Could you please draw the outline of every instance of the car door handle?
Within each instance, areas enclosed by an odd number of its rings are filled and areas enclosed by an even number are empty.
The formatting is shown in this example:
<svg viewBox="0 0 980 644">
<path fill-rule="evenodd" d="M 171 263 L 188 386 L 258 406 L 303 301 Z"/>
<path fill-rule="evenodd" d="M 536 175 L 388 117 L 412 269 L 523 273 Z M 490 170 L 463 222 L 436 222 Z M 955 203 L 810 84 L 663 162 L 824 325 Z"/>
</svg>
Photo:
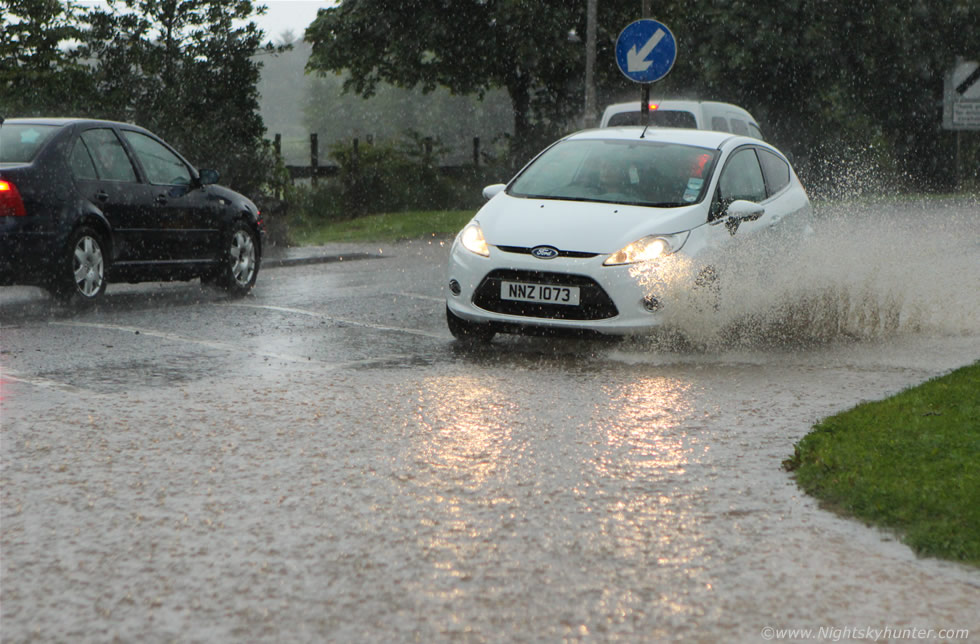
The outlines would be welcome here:
<svg viewBox="0 0 980 644">
<path fill-rule="evenodd" d="M 109 196 L 107 192 L 99 190 L 95 195 L 96 200 L 103 203 L 108 202 Z"/>
<path fill-rule="evenodd" d="M 166 196 L 161 194 L 156 197 L 154 201 L 155 205 L 160 205 L 162 206 L 167 204 L 168 200 Z"/>
</svg>

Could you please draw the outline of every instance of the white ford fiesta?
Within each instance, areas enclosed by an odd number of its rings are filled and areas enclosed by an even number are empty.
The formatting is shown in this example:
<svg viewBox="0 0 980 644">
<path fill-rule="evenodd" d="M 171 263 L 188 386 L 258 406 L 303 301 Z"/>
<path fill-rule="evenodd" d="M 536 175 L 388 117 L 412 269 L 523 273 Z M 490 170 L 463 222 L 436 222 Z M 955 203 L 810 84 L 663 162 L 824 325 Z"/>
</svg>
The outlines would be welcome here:
<svg viewBox="0 0 980 644">
<path fill-rule="evenodd" d="M 582 131 L 557 141 L 538 155 L 507 184 L 490 185 L 483 192 L 488 201 L 454 240 L 448 265 L 447 318 L 450 331 L 458 339 L 488 341 L 497 333 L 623 335 L 641 333 L 662 324 L 665 309 L 671 306 L 669 281 L 710 289 L 719 252 L 746 239 L 766 239 L 771 233 L 806 228 L 811 209 L 807 194 L 787 159 L 775 148 L 757 139 L 720 132 L 685 129 L 625 127 Z"/>
</svg>

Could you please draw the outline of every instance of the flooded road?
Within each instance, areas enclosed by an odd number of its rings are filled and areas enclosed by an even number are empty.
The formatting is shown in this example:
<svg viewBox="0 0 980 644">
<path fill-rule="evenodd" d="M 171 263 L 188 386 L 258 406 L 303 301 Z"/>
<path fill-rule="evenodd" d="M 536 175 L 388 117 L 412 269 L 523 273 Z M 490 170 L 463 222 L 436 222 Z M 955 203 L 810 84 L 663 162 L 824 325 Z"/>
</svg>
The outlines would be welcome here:
<svg viewBox="0 0 980 644">
<path fill-rule="evenodd" d="M 489 348 L 466 349 L 454 343 L 444 325 L 442 291 L 448 244 L 415 242 L 360 248 L 384 259 L 265 270 L 252 297 L 238 302 L 194 285 L 111 286 L 103 309 L 72 316 L 30 289 L 0 289 L 0 423 L 0 636 L 7 641 L 627 641 L 840 641 L 846 629 L 901 629 L 980 631 L 980 570 L 917 557 L 893 537 L 823 510 L 780 467 L 815 421 L 865 400 L 880 398 L 980 358 L 980 205 L 975 199 L 823 208 L 808 247 L 792 254 L 742 247 L 725 268 L 718 310 L 687 306 L 679 292 L 666 330 L 642 341 L 594 342 L 498 337 Z"/>
</svg>

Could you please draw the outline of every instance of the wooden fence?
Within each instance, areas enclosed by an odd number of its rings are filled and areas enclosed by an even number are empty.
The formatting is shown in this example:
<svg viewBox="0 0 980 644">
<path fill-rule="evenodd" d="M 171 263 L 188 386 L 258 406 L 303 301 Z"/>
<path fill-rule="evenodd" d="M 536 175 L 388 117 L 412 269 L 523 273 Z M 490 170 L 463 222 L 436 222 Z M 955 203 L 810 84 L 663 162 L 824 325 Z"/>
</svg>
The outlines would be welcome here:
<svg viewBox="0 0 980 644">
<path fill-rule="evenodd" d="M 310 165 L 285 165 L 290 175 L 291 180 L 302 179 L 310 179 L 315 184 L 318 178 L 327 178 L 337 176 L 341 170 L 339 165 L 320 165 L 319 160 L 319 154 L 318 133 L 310 133 Z M 438 167 L 443 174 L 456 175 L 463 172 L 477 170 L 480 166 L 480 138 L 474 136 L 472 146 L 472 165 L 445 165 Z M 352 161 L 355 169 L 358 163 L 359 140 L 354 137 L 352 151 L 353 157 Z M 274 138 L 274 148 L 277 155 L 281 157 L 282 135 L 277 133 Z M 432 138 L 426 138 L 423 142 L 427 154 L 431 154 L 433 143 Z"/>
</svg>

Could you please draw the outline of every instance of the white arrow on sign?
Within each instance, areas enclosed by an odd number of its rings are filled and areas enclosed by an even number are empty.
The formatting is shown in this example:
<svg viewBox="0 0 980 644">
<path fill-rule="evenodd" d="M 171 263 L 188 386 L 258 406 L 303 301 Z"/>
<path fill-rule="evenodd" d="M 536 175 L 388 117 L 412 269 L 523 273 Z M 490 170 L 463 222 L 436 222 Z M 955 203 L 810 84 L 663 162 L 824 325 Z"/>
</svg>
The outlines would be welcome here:
<svg viewBox="0 0 980 644">
<path fill-rule="evenodd" d="M 644 45 L 639 51 L 634 44 L 631 50 L 627 54 L 627 65 L 628 71 L 632 73 L 645 71 L 651 66 L 653 61 L 646 60 L 647 57 L 665 35 L 664 29 L 659 29 Z"/>
</svg>

